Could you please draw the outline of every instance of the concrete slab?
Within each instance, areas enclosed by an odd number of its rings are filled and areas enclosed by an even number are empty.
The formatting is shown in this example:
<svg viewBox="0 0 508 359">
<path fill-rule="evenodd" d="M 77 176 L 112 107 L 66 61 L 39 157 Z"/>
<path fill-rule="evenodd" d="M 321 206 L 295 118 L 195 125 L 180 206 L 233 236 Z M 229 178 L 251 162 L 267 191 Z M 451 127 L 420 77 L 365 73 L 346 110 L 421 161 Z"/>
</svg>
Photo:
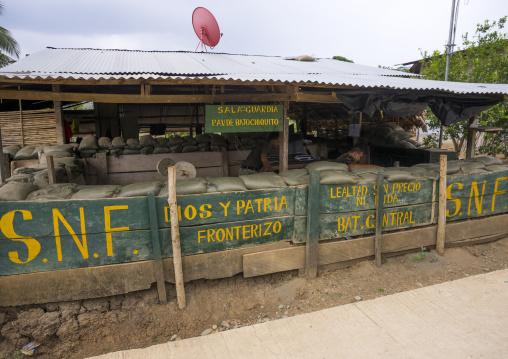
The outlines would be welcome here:
<svg viewBox="0 0 508 359">
<path fill-rule="evenodd" d="M 94 357 L 98 359 L 118 359 L 207 358 L 370 358 L 504 358 L 508 357 L 508 270 L 507 269 L 370 300 L 319 311 L 312 313 L 194 338 L 152 346 L 148 348 L 123 351 Z"/>
</svg>

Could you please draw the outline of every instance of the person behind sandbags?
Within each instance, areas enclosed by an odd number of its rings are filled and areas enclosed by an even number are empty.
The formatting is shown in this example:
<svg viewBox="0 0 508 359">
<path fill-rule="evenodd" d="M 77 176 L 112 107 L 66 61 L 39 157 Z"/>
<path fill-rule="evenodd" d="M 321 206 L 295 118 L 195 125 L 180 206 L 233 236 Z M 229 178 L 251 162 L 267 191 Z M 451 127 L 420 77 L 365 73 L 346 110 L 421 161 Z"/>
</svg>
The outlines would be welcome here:
<svg viewBox="0 0 508 359">
<path fill-rule="evenodd" d="M 353 146 L 348 152 L 341 155 L 335 160 L 335 162 L 347 164 L 350 169 L 353 168 L 381 168 L 383 167 L 375 165 L 367 164 L 359 164 L 360 159 L 363 155 L 363 150 L 358 146 Z"/>
<path fill-rule="evenodd" d="M 245 175 L 249 175 L 261 172 L 275 172 L 270 164 L 268 158 L 268 154 L 271 149 L 277 149 L 279 146 L 279 135 L 277 132 L 273 132 L 268 135 L 267 141 L 261 140 L 254 147 L 251 152 L 242 165 L 239 172 L 239 176 Z"/>
</svg>

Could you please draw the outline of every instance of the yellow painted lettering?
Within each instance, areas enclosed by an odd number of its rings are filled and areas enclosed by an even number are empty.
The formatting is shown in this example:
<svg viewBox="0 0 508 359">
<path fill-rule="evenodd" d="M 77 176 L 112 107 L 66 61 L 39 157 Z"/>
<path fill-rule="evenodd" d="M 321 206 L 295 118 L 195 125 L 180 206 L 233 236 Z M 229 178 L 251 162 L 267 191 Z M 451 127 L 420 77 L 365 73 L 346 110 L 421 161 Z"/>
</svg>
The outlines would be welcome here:
<svg viewBox="0 0 508 359">
<path fill-rule="evenodd" d="M 282 209 L 283 204 L 287 210 L 288 206 L 287 208 L 287 202 L 285 196 L 282 196 L 279 208 L 279 210 Z"/>
<path fill-rule="evenodd" d="M 469 197 L 468 215 L 470 215 L 471 205 L 472 199 L 474 195 L 474 197 L 476 208 L 477 213 L 480 214 L 482 213 L 482 206 L 483 196 L 485 191 L 486 179 L 483 184 L 482 194 L 481 195 L 479 199 L 479 194 L 478 183 L 476 182 L 472 182 L 471 188 L 470 199 Z"/>
<path fill-rule="evenodd" d="M 200 218 L 204 218 L 203 219 L 211 217 L 211 211 L 208 210 L 212 208 L 213 207 L 209 204 L 204 204 L 200 206 L 200 212 L 201 210 L 200 217 Z"/>
<path fill-rule="evenodd" d="M 107 249 L 107 256 L 113 256 L 112 233 L 113 232 L 129 231 L 129 227 L 121 227 L 111 228 L 111 211 L 118 210 L 124 210 L 128 209 L 128 205 L 120 205 L 116 206 L 104 206 L 105 226 L 106 237 Z"/>
<path fill-rule="evenodd" d="M 276 221 L 273 226 L 273 232 L 275 233 L 279 233 L 282 227 L 281 223 L 279 222 L 281 221 Z"/>
<path fill-rule="evenodd" d="M 31 212 L 26 210 L 16 210 L 5 213 L 0 220 L 0 228 L 5 237 L 13 241 L 18 241 L 22 242 L 26 245 L 28 253 L 26 261 L 21 261 L 19 258 L 19 253 L 16 251 L 8 252 L 8 256 L 11 261 L 18 264 L 22 264 L 27 263 L 34 259 L 39 253 L 41 249 L 40 243 L 35 239 L 31 237 L 21 236 L 16 233 L 13 227 L 14 216 L 16 212 L 20 212 L 22 214 L 23 220 L 31 220 L 32 216 Z"/>
<path fill-rule="evenodd" d="M 240 213 L 240 210 L 245 207 L 245 201 L 241 200 L 238 200 L 237 203 L 237 215 L 241 214 Z"/>
<path fill-rule="evenodd" d="M 250 210 L 248 209 L 252 210 L 252 213 L 255 213 L 254 210 L 252 203 L 252 201 L 250 200 L 248 200 L 246 205 L 244 214 L 248 214 L 246 213 Z"/>
<path fill-rule="evenodd" d="M 75 232 L 63 216 L 59 210 L 55 208 L 52 210 L 53 216 L 53 223 L 54 227 L 55 239 L 57 251 L 57 257 L 58 261 L 62 261 L 62 255 L 61 240 L 59 222 L 60 221 L 71 235 L 79 250 L 84 259 L 88 259 L 89 254 L 88 254 L 86 234 L 84 215 L 84 210 L 82 206 L 79 209 L 80 214 L 80 218 L 82 238 L 82 243 L 79 239 Z"/>
<path fill-rule="evenodd" d="M 270 205 L 271 201 L 271 199 L 269 198 L 265 198 L 264 201 L 264 212 L 266 212 L 266 208 L 268 207 L 271 212 L 272 210 L 272 209 Z"/>
<path fill-rule="evenodd" d="M 216 231 L 216 237 L 217 241 L 222 242 L 225 238 L 225 233 L 224 229 L 221 228 Z"/>
<path fill-rule="evenodd" d="M 220 204 L 224 209 L 224 216 L 227 217 L 227 209 L 230 204 L 230 202 L 228 202 L 225 206 L 221 201 Z"/>
<path fill-rule="evenodd" d="M 201 230 L 199 231 L 198 232 L 198 243 L 201 243 L 201 239 L 206 239 L 206 230 Z M 202 234 L 203 232 L 203 236 Z"/>
<path fill-rule="evenodd" d="M 368 216 L 366 220 L 366 224 L 367 228 L 371 228 L 370 229 L 375 227 L 375 224 L 370 225 L 370 219 L 374 220 L 375 219 L 375 215 L 373 214 L 369 216 Z"/>
<path fill-rule="evenodd" d="M 495 199 L 496 195 L 502 194 L 506 193 L 506 190 L 498 191 L 498 184 L 500 181 L 507 180 L 508 178 L 508 177 L 500 177 L 502 178 L 497 178 L 495 182 L 495 186 L 493 195 L 492 200 L 492 206 L 491 211 L 494 212 L 495 206 Z"/>
</svg>

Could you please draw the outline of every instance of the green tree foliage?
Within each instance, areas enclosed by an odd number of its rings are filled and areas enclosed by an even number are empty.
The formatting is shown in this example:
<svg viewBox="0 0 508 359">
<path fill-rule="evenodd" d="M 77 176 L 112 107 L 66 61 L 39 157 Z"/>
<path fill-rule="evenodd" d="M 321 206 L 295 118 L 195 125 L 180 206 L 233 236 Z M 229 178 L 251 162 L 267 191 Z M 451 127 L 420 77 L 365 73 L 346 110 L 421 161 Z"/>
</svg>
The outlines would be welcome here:
<svg viewBox="0 0 508 359">
<path fill-rule="evenodd" d="M 342 56 L 334 56 L 331 58 L 335 60 L 347 62 L 354 63 L 354 61 L 349 59 Z"/>
<path fill-rule="evenodd" d="M 9 62 L 13 60 L 9 55 L 19 58 L 20 51 L 19 46 L 16 40 L 12 36 L 10 32 L 6 29 L 0 26 L 0 51 L 3 51 L 0 54 L 0 67 L 6 66 Z M 4 7 L 2 3 L 0 3 L 0 15 L 2 15 Z"/>
<path fill-rule="evenodd" d="M 474 35 L 470 38 L 468 32 L 462 36 L 464 48 L 460 49 L 451 56 L 448 81 L 479 83 L 508 83 L 508 38 L 506 33 L 502 32 L 507 20 L 507 15 L 496 22 L 487 20 L 482 24 L 478 24 Z M 508 134 L 508 101 L 504 101 L 479 115 L 479 125 L 499 127 L 503 128 L 500 134 L 491 135 L 487 133 L 484 139 L 484 145 L 476 149 L 481 153 L 487 153 L 490 148 L 494 147 L 497 152 L 506 152 L 506 138 Z M 446 52 L 435 51 L 431 54 L 422 52 L 422 73 L 428 80 L 445 80 Z M 456 152 L 461 149 L 467 136 L 468 121 L 464 121 L 445 128 L 443 135 L 444 140 L 452 139 Z M 433 129 L 438 129 L 440 125 L 439 120 L 427 110 L 429 127 Z M 424 144 L 437 146 L 437 140 L 428 136 Z"/>
</svg>

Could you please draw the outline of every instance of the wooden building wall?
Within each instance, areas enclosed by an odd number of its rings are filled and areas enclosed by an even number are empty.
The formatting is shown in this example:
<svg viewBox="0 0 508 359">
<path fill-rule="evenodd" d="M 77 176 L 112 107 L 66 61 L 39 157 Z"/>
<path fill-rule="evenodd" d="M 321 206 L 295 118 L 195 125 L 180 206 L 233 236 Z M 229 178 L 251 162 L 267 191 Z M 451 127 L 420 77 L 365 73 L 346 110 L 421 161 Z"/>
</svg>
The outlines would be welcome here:
<svg viewBox="0 0 508 359">
<path fill-rule="evenodd" d="M 3 146 L 14 145 L 24 146 L 31 145 L 39 145 L 42 143 L 56 143 L 56 134 L 55 115 L 53 110 L 35 110 L 31 111 L 22 111 L 0 112 L 0 122 L 2 137 L 2 142 Z"/>
</svg>

